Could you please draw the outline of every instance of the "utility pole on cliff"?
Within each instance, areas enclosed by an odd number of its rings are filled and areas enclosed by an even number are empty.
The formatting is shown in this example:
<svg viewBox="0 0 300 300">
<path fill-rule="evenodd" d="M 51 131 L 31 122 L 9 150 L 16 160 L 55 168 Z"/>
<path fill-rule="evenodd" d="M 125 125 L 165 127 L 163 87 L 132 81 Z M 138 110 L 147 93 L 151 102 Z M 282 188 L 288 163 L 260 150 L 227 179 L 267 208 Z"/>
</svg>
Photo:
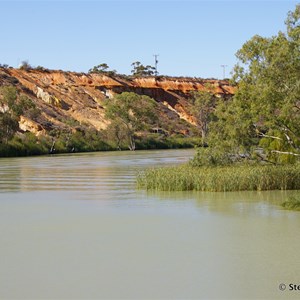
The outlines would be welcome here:
<svg viewBox="0 0 300 300">
<path fill-rule="evenodd" d="M 158 61 L 157 56 L 158 58 L 159 54 L 156 54 L 152 56 L 156 57 L 155 58 L 155 76 L 159 75 L 158 74 L 157 67 Z"/>
<path fill-rule="evenodd" d="M 221 65 L 221 66 L 223 69 L 223 79 L 225 79 L 225 70 L 227 66 L 228 65 Z"/>
</svg>

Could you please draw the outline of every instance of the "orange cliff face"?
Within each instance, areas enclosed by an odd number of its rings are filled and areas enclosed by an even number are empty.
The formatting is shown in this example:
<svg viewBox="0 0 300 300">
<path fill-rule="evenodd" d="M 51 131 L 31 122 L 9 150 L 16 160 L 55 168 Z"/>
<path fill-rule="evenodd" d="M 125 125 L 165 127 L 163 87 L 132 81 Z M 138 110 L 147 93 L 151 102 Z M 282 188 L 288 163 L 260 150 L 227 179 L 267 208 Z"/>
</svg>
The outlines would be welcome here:
<svg viewBox="0 0 300 300">
<path fill-rule="evenodd" d="M 193 125 L 197 124 L 189 112 L 191 104 L 188 100 L 190 91 L 205 91 L 208 83 L 215 94 L 219 97 L 227 98 L 233 96 L 235 88 L 226 81 L 221 80 L 167 77 L 152 77 L 132 78 L 121 76 L 110 77 L 100 74 L 89 74 L 48 70 L 41 71 L 35 69 L 25 70 L 9 68 L 0 68 L 0 85 L 14 85 L 18 89 L 29 96 L 43 112 L 38 122 L 25 118 L 21 119 L 21 128 L 38 134 L 56 128 L 61 128 L 65 127 L 63 119 L 71 119 L 78 124 L 86 124 L 91 125 L 98 130 L 107 128 L 108 121 L 105 118 L 104 103 L 105 99 L 113 97 L 114 94 L 124 92 L 133 92 L 150 96 L 157 102 L 160 108 L 161 117 L 178 119 L 182 119 Z"/>
</svg>

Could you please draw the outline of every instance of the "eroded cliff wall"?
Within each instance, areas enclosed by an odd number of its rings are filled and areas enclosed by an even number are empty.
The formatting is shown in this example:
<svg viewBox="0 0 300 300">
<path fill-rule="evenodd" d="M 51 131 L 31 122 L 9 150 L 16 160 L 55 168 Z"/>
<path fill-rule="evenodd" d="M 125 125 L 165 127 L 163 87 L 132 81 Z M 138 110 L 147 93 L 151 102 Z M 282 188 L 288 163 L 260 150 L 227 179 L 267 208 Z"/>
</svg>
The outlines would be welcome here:
<svg viewBox="0 0 300 300">
<path fill-rule="evenodd" d="M 214 92 L 217 96 L 225 98 L 233 95 L 234 89 L 227 81 L 207 79 L 181 78 L 169 77 L 153 77 L 133 78 L 118 76 L 110 77 L 99 74 L 89 74 L 70 72 L 31 69 L 25 70 L 10 68 L 0 68 L 0 85 L 13 85 L 19 90 L 28 95 L 42 111 L 42 115 L 39 119 L 34 121 L 24 117 L 20 121 L 21 128 L 35 133 L 44 132 L 55 128 L 59 128 L 65 126 L 65 120 L 73 120 L 76 122 L 88 124 L 99 130 L 106 128 L 108 123 L 105 118 L 104 103 L 105 99 L 113 97 L 114 94 L 126 91 L 147 95 L 156 100 L 159 106 L 160 116 L 164 118 L 182 119 L 194 126 L 195 121 L 189 112 L 190 105 L 188 98 L 191 91 L 201 91 L 206 90 L 206 85 L 209 84 L 213 87 Z"/>
</svg>

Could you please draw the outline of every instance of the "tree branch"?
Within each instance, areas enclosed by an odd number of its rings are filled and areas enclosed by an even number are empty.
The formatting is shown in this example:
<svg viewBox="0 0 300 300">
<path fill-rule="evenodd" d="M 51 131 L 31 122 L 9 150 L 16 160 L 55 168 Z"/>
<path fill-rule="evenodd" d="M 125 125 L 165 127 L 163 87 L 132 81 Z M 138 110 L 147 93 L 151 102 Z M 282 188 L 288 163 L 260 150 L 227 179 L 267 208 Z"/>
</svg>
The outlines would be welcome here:
<svg viewBox="0 0 300 300">
<path fill-rule="evenodd" d="M 271 138 L 281 140 L 283 139 L 275 136 L 273 136 L 267 135 L 261 132 L 260 132 L 257 134 L 261 137 Z"/>
<path fill-rule="evenodd" d="M 271 150 L 272 153 L 276 153 L 289 155 L 300 156 L 300 154 L 295 153 L 291 152 L 287 152 L 275 150 Z"/>
<path fill-rule="evenodd" d="M 296 136 L 298 135 L 286 125 L 283 125 L 285 130 L 286 130 L 293 134 L 295 138 L 299 141 L 300 141 L 300 137 Z"/>
<path fill-rule="evenodd" d="M 255 154 L 262 160 L 260 161 L 266 162 L 271 164 L 276 165 L 276 162 L 271 161 L 267 159 L 262 155 L 258 153 Z"/>
</svg>

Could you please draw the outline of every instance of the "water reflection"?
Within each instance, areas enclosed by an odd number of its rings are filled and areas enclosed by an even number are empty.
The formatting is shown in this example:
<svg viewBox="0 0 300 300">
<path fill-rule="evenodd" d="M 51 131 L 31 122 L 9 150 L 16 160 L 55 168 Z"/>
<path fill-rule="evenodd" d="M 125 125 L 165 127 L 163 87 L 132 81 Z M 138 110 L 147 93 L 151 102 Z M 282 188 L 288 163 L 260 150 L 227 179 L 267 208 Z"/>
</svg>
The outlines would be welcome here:
<svg viewBox="0 0 300 300">
<path fill-rule="evenodd" d="M 179 192 L 157 191 L 147 191 L 147 197 L 158 199 L 171 205 L 190 206 L 197 207 L 200 213 L 219 213 L 223 215 L 233 216 L 237 215 L 250 215 L 276 217 L 284 215 L 291 217 L 295 215 L 298 216 L 298 212 L 292 213 L 282 209 L 281 204 L 290 196 L 300 195 L 300 191 L 252 191 L 230 192 L 203 192 L 189 191 Z"/>
<path fill-rule="evenodd" d="M 1 192 L 12 191 L 30 191 L 34 190 L 51 191 L 67 191 L 74 190 L 91 193 L 92 192 L 121 190 L 125 192 L 132 189 L 137 171 L 147 167 L 174 164 L 187 161 L 193 154 L 193 150 L 170 151 L 166 158 L 165 151 L 146 151 L 132 152 L 128 151 L 118 152 L 107 152 L 83 154 L 61 155 L 37 157 L 0 159 L 0 188 Z"/>
<path fill-rule="evenodd" d="M 50 192 L 55 191 L 61 193 L 68 192 L 72 194 L 71 198 L 79 200 L 97 200 L 108 201 L 113 205 L 130 206 L 138 200 L 141 207 L 150 207 L 154 201 L 162 201 L 163 205 L 184 208 L 196 206 L 201 213 L 210 212 L 232 215 L 237 214 L 271 215 L 275 216 L 283 213 L 279 205 L 291 195 L 299 194 L 299 191 L 279 191 L 214 193 L 210 192 L 177 192 L 137 191 L 135 187 L 135 178 L 138 171 L 151 167 L 161 166 L 186 162 L 193 156 L 194 150 L 155 151 L 121 152 L 106 152 L 83 154 L 61 155 L 37 157 L 0 159 L 0 196 L 12 192 L 29 192 L 33 191 Z M 122 205 L 117 201 L 122 200 Z"/>
</svg>

